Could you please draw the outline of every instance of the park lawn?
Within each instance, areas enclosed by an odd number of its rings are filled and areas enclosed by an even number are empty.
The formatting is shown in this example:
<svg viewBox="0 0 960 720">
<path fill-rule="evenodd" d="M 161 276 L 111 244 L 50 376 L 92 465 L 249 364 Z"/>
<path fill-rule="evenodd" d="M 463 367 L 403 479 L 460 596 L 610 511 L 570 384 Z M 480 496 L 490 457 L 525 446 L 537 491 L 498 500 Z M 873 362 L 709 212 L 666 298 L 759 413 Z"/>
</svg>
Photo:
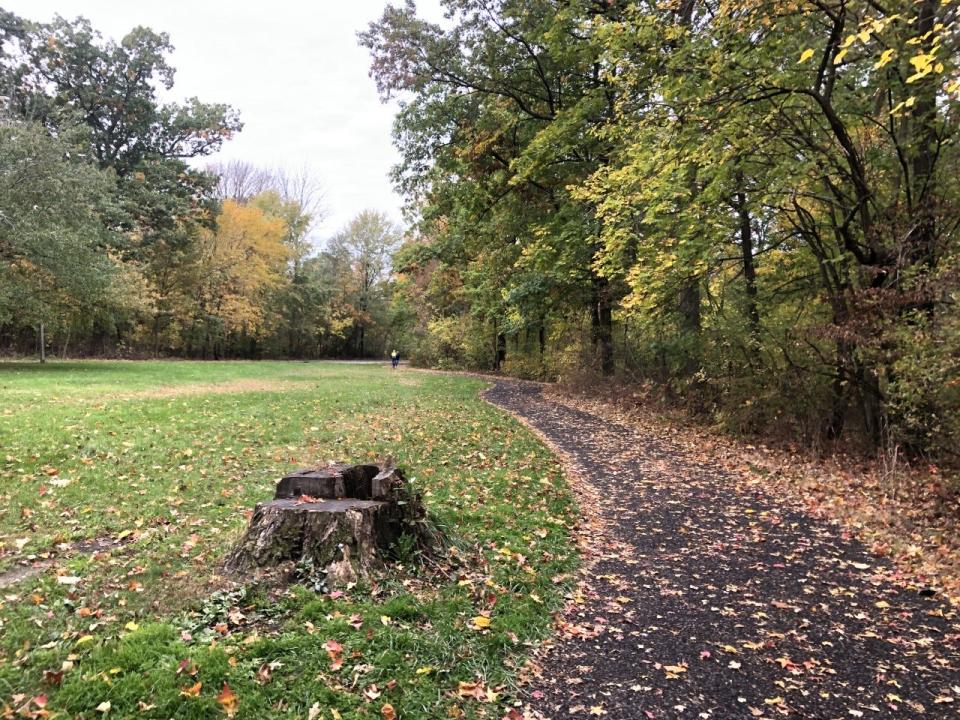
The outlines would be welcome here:
<svg viewBox="0 0 960 720">
<path fill-rule="evenodd" d="M 45 365 L 0 362 L 0 571 L 21 571 L 26 561 L 51 563 L 39 573 L 0 589 L 0 718 L 7 712 L 36 717 L 253 718 L 390 718 L 390 706 L 400 718 L 502 717 L 528 650 L 549 630 L 552 611 L 561 603 L 577 558 L 571 537 L 575 509 L 556 460 L 525 428 L 478 398 L 482 381 L 368 365 L 317 363 L 68 362 Z M 431 514 L 453 539 L 448 558 L 425 566 L 407 551 L 389 574 L 341 593 L 319 587 L 238 585 L 218 576 L 219 562 L 246 525 L 252 505 L 271 496 L 276 480 L 289 469 L 334 460 L 365 461 L 390 453 L 423 494 Z M 91 551 L 89 541 L 110 541 L 106 549 Z"/>
</svg>

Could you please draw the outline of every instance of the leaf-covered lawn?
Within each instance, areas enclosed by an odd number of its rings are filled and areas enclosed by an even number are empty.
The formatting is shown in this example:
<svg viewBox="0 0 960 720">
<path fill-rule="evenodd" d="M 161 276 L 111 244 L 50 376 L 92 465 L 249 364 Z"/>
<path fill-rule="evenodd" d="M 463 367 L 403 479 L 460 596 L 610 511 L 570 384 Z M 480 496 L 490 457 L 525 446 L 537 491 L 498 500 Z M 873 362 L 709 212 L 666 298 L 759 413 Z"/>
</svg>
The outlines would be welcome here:
<svg viewBox="0 0 960 720">
<path fill-rule="evenodd" d="M 524 428 L 478 399 L 478 380 L 407 372 L 376 366 L 318 363 L 90 363 L 0 364 L 0 586 L 0 711 L 38 717 L 242 717 L 355 718 L 498 717 L 530 645 L 545 633 L 576 560 L 569 535 L 573 507 L 556 460 Z M 389 452 L 419 487 L 434 517 L 455 538 L 451 557 L 423 567 L 413 557 L 376 583 L 332 595 L 298 585 L 285 590 L 231 584 L 217 576 L 218 563 L 247 523 L 247 513 L 257 501 L 268 498 L 283 471 L 330 460 L 369 460 Z"/>
</svg>

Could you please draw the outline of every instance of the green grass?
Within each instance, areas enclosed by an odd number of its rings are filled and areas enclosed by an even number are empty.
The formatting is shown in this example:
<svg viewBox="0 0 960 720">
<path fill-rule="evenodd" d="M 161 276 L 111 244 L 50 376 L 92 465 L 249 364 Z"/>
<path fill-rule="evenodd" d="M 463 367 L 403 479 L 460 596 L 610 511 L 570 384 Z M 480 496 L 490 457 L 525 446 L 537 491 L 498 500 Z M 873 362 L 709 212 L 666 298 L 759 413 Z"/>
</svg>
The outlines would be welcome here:
<svg viewBox="0 0 960 720">
<path fill-rule="evenodd" d="M 307 717 L 313 707 L 319 718 L 379 718 L 386 702 L 403 718 L 500 717 L 527 651 L 545 633 L 576 561 L 569 531 L 573 510 L 559 467 L 546 449 L 521 426 L 476 397 L 483 383 L 469 378 L 390 371 L 385 367 L 323 363 L 84 362 L 40 365 L 0 362 L 0 571 L 21 566 L 26 558 L 54 560 L 43 573 L 0 590 L 0 708 L 40 710 L 33 698 L 46 695 L 46 710 L 59 717 L 217 718 L 227 715 L 217 696 L 226 682 L 238 698 L 236 718 Z M 270 498 L 276 480 L 289 469 L 331 460 L 364 461 L 390 452 L 423 494 L 431 514 L 456 537 L 455 555 L 437 570 L 409 562 L 371 583 L 332 596 L 300 585 L 278 590 L 253 585 L 237 590 L 217 578 L 218 564 L 247 523 L 247 513 L 257 501 Z M 74 542 L 121 537 L 124 544 L 96 554 L 71 552 Z M 343 667 L 334 669 L 326 642 L 342 644 Z M 490 628 L 478 629 L 471 620 L 489 612 Z M 80 578 L 76 584 L 63 584 L 57 577 Z M 200 682 L 199 694 L 183 692 Z"/>
</svg>

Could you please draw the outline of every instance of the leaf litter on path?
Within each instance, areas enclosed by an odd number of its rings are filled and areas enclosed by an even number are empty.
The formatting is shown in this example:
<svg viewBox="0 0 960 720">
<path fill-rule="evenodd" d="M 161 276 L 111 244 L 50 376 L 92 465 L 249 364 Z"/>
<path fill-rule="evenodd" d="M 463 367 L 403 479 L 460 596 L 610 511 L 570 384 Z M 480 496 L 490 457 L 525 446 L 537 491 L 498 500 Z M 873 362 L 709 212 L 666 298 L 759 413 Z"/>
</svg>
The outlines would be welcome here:
<svg viewBox="0 0 960 720">
<path fill-rule="evenodd" d="M 960 701 L 960 625 L 955 608 L 905 582 L 896 582 L 897 569 L 838 527 L 813 517 L 795 504 L 780 502 L 719 464 L 686 451 L 666 430 L 636 429 L 546 398 L 538 384 L 498 380 L 485 396 L 539 432 L 575 469 L 581 503 L 591 503 L 586 516 L 604 518 L 587 523 L 597 536 L 586 540 L 591 552 L 580 584 L 557 623 L 557 636 L 537 659 L 527 693 L 527 714 L 548 718 L 589 717 L 600 709 L 607 720 L 642 718 L 747 718 L 954 717 Z"/>
</svg>

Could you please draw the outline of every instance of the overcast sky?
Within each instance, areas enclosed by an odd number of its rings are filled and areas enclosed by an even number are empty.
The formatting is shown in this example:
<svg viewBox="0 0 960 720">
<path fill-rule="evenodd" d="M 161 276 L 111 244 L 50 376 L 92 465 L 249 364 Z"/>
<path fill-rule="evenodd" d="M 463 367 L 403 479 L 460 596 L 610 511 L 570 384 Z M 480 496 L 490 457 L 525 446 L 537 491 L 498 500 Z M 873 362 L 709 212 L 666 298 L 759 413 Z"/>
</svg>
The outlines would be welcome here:
<svg viewBox="0 0 960 720">
<path fill-rule="evenodd" d="M 56 14 L 70 18 L 84 15 L 104 36 L 119 39 L 138 24 L 169 33 L 175 50 L 170 63 L 177 69 L 173 96 L 177 99 L 195 96 L 206 102 L 226 102 L 239 109 L 244 128 L 213 160 L 241 159 L 263 166 L 307 167 L 324 185 L 327 216 L 314 235 L 319 239 L 327 238 L 365 207 L 385 211 L 399 222 L 401 201 L 393 192 L 387 175 L 397 158 L 390 136 L 394 106 L 380 104 L 373 82 L 368 76 L 368 53 L 357 45 L 356 33 L 380 15 L 388 0 L 280 0 L 253 2 L 215 0 L 0 0 L 0 6 L 32 20 L 48 21 Z M 418 0 L 417 5 L 431 20 L 440 18 L 439 0 Z"/>
</svg>

